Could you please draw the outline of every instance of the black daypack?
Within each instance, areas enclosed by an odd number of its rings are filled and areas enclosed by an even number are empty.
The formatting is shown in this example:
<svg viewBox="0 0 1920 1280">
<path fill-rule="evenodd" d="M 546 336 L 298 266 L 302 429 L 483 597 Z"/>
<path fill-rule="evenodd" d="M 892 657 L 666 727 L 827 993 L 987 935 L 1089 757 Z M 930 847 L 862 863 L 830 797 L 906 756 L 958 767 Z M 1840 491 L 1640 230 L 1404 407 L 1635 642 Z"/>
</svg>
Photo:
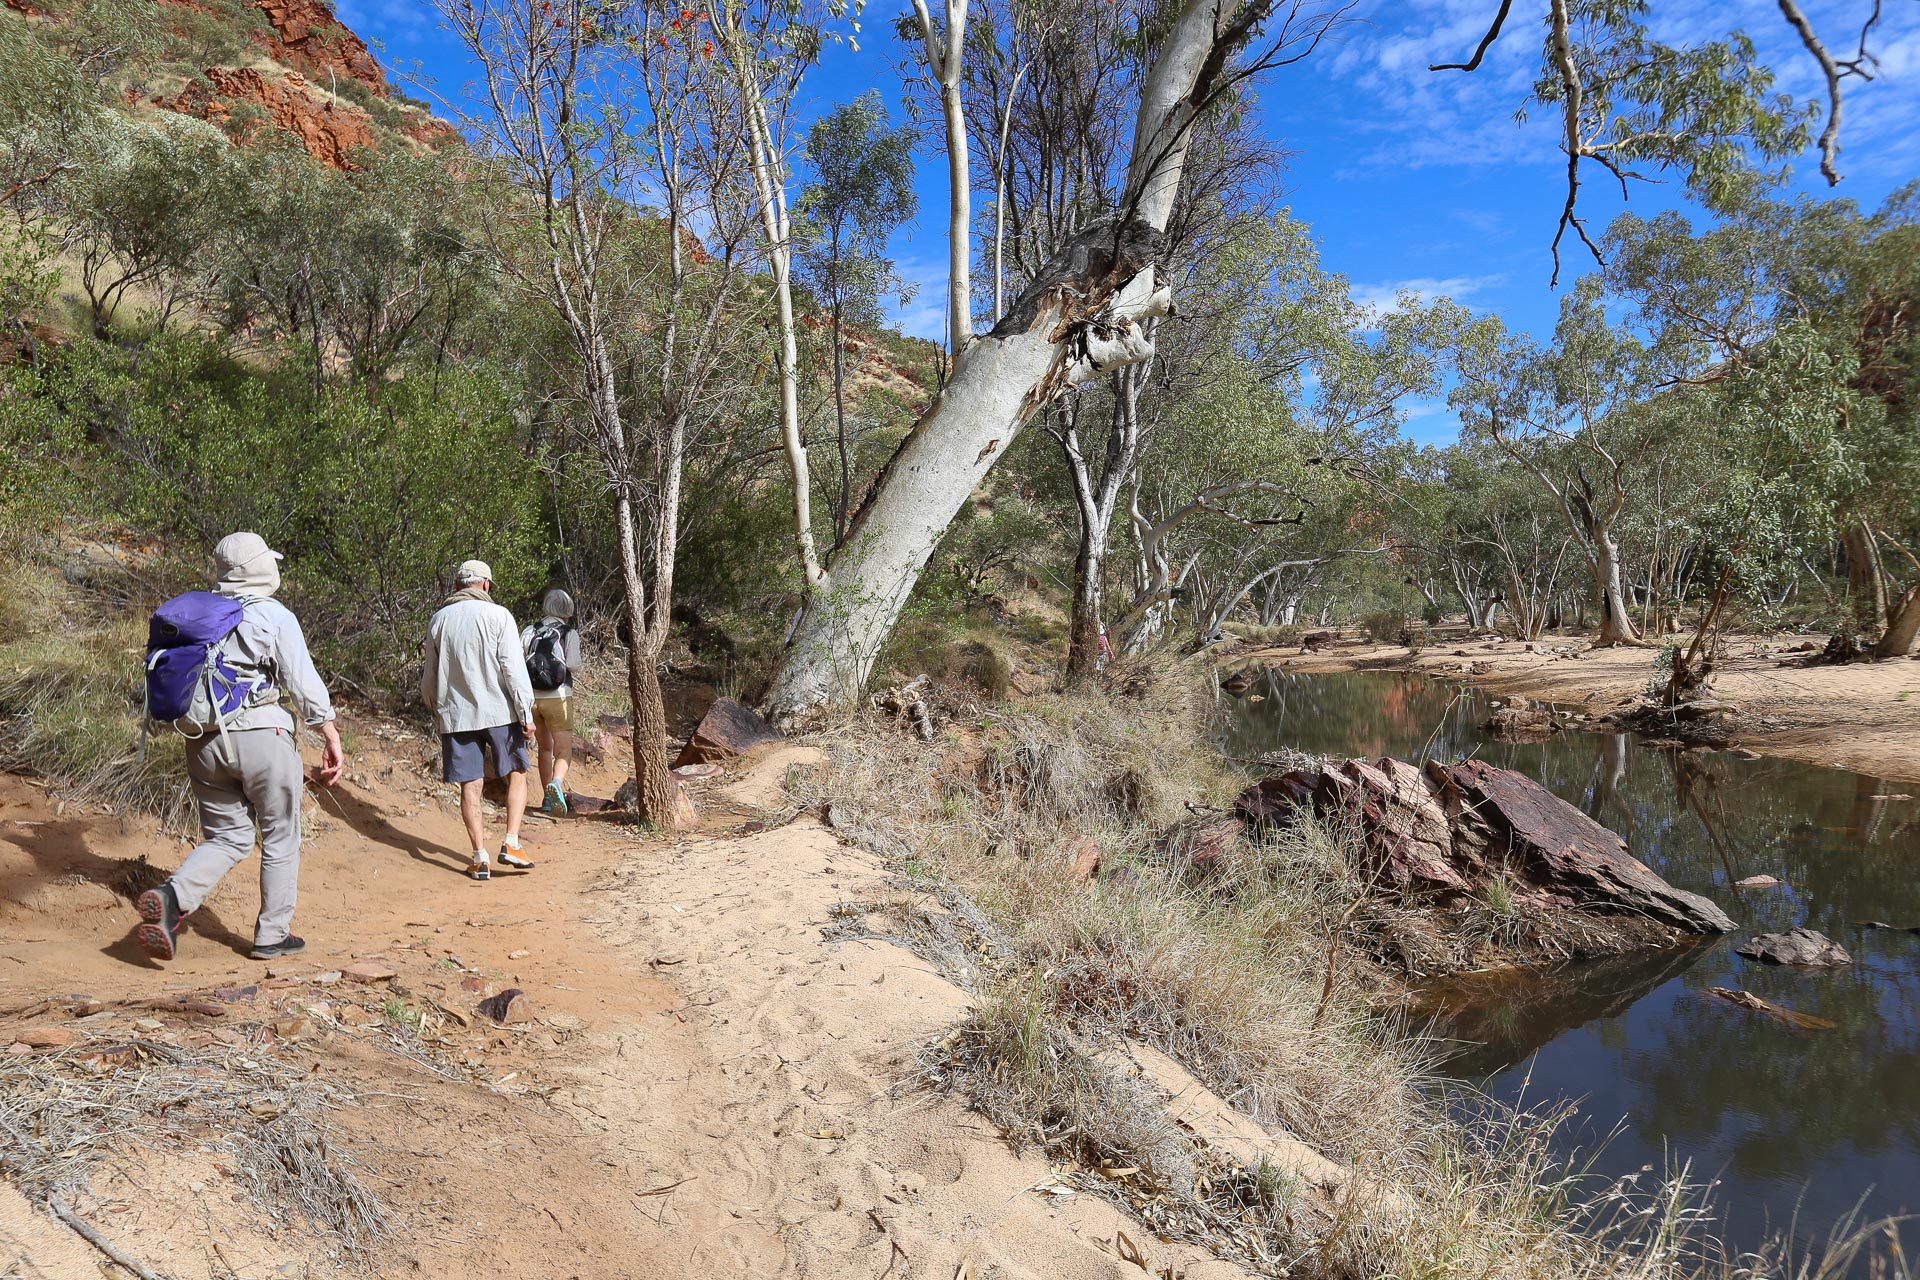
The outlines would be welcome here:
<svg viewBox="0 0 1920 1280">
<path fill-rule="evenodd" d="M 571 673 L 564 659 L 564 641 L 571 628 L 563 623 L 556 627 L 542 622 L 535 630 L 529 641 L 527 652 L 527 666 L 530 683 L 534 690 L 545 692 L 556 690 L 568 684 Z"/>
</svg>

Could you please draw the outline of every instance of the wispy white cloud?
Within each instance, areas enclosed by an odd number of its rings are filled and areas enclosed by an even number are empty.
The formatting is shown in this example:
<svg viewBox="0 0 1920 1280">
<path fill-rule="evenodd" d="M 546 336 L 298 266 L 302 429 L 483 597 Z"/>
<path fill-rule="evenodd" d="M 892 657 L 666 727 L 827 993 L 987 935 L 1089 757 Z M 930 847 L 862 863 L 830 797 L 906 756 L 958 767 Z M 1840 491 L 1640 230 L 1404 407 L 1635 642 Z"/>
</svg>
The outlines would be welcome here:
<svg viewBox="0 0 1920 1280">
<path fill-rule="evenodd" d="M 1444 296 L 1459 301 L 1485 290 L 1500 287 L 1508 279 L 1503 273 L 1478 276 L 1458 276 L 1442 278 L 1418 277 L 1375 283 L 1357 283 L 1351 286 L 1351 294 L 1355 301 L 1377 311 L 1390 311 L 1396 308 L 1402 295 L 1410 294 L 1422 305 Z"/>
</svg>

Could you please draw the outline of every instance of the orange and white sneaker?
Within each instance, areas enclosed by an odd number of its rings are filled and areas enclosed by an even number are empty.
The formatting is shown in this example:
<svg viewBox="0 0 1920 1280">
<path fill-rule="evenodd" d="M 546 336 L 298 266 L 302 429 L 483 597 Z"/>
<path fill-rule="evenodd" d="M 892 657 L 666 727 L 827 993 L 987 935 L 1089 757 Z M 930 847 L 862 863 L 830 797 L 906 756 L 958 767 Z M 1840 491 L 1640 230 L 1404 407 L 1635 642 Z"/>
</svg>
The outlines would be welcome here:
<svg viewBox="0 0 1920 1280">
<path fill-rule="evenodd" d="M 486 881 L 490 879 L 490 872 L 489 861 L 483 856 L 472 859 L 466 873 L 470 879 L 477 881 Z"/>
<path fill-rule="evenodd" d="M 498 859 L 503 866 L 516 870 L 532 870 L 535 864 L 524 856 L 524 852 L 520 849 L 503 843 L 498 854 Z"/>
</svg>

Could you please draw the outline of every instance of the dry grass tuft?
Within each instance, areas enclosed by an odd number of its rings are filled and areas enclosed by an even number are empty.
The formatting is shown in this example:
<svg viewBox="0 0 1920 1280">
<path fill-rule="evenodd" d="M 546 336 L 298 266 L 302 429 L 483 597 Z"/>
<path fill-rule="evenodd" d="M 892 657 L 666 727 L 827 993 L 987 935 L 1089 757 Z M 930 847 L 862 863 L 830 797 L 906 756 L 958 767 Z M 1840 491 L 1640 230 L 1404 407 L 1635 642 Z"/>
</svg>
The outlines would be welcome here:
<svg viewBox="0 0 1920 1280">
<path fill-rule="evenodd" d="M 386 1210 L 366 1186 L 353 1159 L 331 1141 L 320 1113 L 344 1099 L 339 1089 L 256 1052 L 195 1050 L 150 1040 L 113 1046 L 113 1052 L 133 1058 L 127 1065 L 100 1067 L 101 1044 L 91 1041 L 54 1054 L 0 1060 L 0 1163 L 11 1182 L 30 1198 L 42 1202 L 83 1190 L 102 1161 L 124 1159 L 127 1141 L 150 1145 L 179 1141 L 211 1145 L 232 1157 L 231 1169 L 241 1190 L 268 1221 L 296 1221 L 336 1242 L 342 1252 L 363 1262 L 389 1230 Z"/>
<path fill-rule="evenodd" d="M 930 1078 L 961 1091 L 1012 1135 L 1073 1163 L 1163 1232 L 1197 1240 L 1262 1274 L 1351 1279 L 1382 1276 L 1496 1280 L 1646 1280 L 1741 1274 L 1824 1277 L 1835 1272 L 1750 1269 L 1719 1259 L 1688 1180 L 1604 1186 L 1559 1162 L 1549 1138 L 1564 1116 L 1515 1114 L 1443 1090 L 1431 1074 L 1429 1046 L 1370 1007 L 1359 970 L 1328 943 L 1372 902 L 1346 851 L 1352 834 L 1307 823 L 1197 867 L 1183 848 L 1247 780 L 1211 745 L 1203 677 L 1194 669 L 1116 670 L 1103 688 L 1024 699 L 923 743 L 879 721 L 845 721 L 822 731 L 832 764 L 799 784 L 844 835 L 898 861 L 916 886 L 935 888 L 942 910 L 897 912 L 906 940 L 980 995 L 979 1011 L 928 1058 Z M 1130 1040 L 1164 1051 L 1241 1113 L 1345 1165 L 1350 1186 L 1380 1191 L 1310 1200 L 1255 1169 L 1249 1193 L 1219 1154 L 1177 1128 L 1151 1086 L 1113 1071 L 1102 1050 Z M 1099 847 L 1101 874 L 1091 882 L 1075 873 L 1089 840 Z M 1144 1171 L 1124 1187 L 1096 1173 L 1115 1164 Z M 953 928 L 960 902 L 976 903 L 985 923 Z"/>
</svg>

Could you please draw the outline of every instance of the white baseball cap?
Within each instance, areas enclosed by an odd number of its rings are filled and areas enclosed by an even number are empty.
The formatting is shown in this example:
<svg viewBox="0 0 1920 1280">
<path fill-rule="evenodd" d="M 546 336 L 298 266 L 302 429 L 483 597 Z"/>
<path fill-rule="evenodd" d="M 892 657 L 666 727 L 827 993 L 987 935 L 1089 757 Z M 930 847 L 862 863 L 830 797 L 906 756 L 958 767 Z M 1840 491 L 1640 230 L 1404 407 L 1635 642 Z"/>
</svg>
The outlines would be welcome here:
<svg viewBox="0 0 1920 1280">
<path fill-rule="evenodd" d="M 473 559 L 461 563 L 456 572 L 456 584 L 463 586 L 481 581 L 491 581 L 494 576 L 490 567 L 485 561 Z"/>
</svg>

